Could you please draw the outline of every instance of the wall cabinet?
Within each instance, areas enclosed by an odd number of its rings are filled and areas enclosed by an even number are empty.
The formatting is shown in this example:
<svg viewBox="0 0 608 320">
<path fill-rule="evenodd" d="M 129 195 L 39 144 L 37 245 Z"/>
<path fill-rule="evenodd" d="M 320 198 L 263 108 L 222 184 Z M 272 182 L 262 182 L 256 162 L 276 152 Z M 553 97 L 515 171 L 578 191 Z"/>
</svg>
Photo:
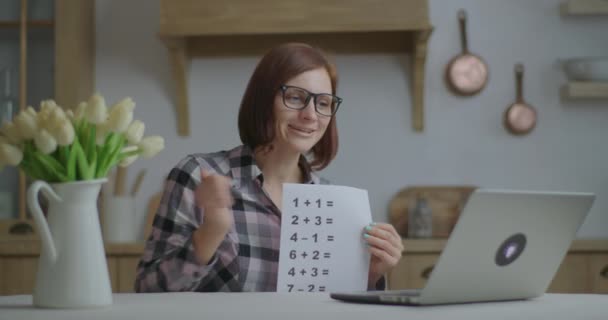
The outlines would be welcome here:
<svg viewBox="0 0 608 320">
<path fill-rule="evenodd" d="M 552 293 L 608 293 L 608 240 L 575 240 L 548 289 Z M 404 246 L 407 250 L 397 267 L 388 275 L 389 289 L 396 289 L 423 288 L 446 242 L 445 240 L 404 240 Z"/>
<path fill-rule="evenodd" d="M 608 240 L 575 240 L 547 292 L 558 293 L 608 293 Z M 38 240 L 24 240 L 20 241 L 0 241 L 0 295 L 28 294 L 32 293 L 35 281 L 40 245 Z M 389 289 L 423 288 L 445 244 L 445 240 L 404 240 L 404 246 L 407 250 L 397 267 L 389 273 L 388 278 Z M 112 285 L 113 292 L 133 292 L 137 265 L 145 247 L 141 242 L 131 244 L 106 244 L 106 254 Z"/>
<path fill-rule="evenodd" d="M 79 102 L 88 98 L 93 92 L 95 37 L 94 28 L 95 18 L 94 14 L 95 0 L 46 0 L 42 1 L 14 0 L 2 0 L 0 4 L 0 62 L 0 68 L 9 67 L 14 71 L 12 85 L 18 108 L 13 112 L 16 113 L 30 105 L 37 109 L 42 99 L 53 99 L 61 106 L 72 109 Z M 14 168 L 9 168 L 0 173 L 0 192 L 11 195 L 12 212 L 0 212 L 0 230 L 17 233 L 30 230 L 25 203 L 26 177 Z"/>
<path fill-rule="evenodd" d="M 38 264 L 38 259 L 40 252 L 40 242 L 37 240 L 28 240 L 24 241 L 4 241 L 0 242 L 0 295 L 6 295 L 29 294 L 33 292 Z M 134 244 L 106 244 L 106 254 L 111 283 L 113 292 L 119 293 L 134 292 L 134 284 L 137 265 L 142 254 L 144 245 L 139 243 Z"/>
</svg>

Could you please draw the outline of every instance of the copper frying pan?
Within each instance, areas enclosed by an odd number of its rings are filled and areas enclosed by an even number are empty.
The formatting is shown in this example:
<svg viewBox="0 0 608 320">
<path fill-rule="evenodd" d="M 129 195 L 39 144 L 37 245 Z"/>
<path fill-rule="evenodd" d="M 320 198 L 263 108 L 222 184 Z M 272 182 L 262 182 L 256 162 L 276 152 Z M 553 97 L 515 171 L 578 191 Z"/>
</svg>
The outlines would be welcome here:
<svg viewBox="0 0 608 320">
<path fill-rule="evenodd" d="M 449 87 L 455 94 L 465 96 L 471 96 L 480 92 L 485 86 L 488 80 L 489 72 L 487 65 L 483 59 L 477 55 L 469 52 L 468 48 L 466 30 L 466 12 L 461 9 L 458 13 L 461 37 L 462 53 L 451 59 L 446 69 L 446 81 Z"/>
<path fill-rule="evenodd" d="M 516 102 L 509 106 L 509 107 L 504 114 L 504 123 L 505 127 L 511 134 L 518 135 L 524 135 L 530 133 L 535 128 L 537 120 L 537 111 L 523 100 L 523 90 L 522 86 L 524 69 L 523 65 L 519 63 L 515 65 L 516 87 Z"/>
</svg>

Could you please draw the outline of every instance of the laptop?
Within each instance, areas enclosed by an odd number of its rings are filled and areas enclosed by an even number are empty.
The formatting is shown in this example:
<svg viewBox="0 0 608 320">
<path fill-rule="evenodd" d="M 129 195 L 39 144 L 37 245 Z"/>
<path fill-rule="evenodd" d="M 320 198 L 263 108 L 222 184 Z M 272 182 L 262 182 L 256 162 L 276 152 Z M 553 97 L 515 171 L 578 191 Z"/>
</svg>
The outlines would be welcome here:
<svg viewBox="0 0 608 320">
<path fill-rule="evenodd" d="M 424 288 L 417 290 L 400 290 L 353 292 L 331 292 L 331 298 L 344 301 L 370 303 L 414 305 L 426 305 L 516 300 L 534 298 L 545 293 L 591 207 L 596 195 L 590 193 L 556 192 L 487 189 L 477 189 L 470 196 Z"/>
</svg>

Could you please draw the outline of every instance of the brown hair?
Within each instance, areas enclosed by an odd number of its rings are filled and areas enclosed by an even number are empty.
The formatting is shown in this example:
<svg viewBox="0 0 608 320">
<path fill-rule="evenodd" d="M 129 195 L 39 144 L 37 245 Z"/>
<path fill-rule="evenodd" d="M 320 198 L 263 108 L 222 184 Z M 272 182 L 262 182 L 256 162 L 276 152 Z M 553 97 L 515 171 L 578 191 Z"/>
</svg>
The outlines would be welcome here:
<svg viewBox="0 0 608 320">
<path fill-rule="evenodd" d="M 325 68 L 329 75 L 332 87 L 332 94 L 336 95 L 337 83 L 337 72 L 335 67 L 320 49 L 301 43 L 287 43 L 275 47 L 265 54 L 258 64 L 250 79 L 241 103 L 238 119 L 239 132 L 242 143 L 248 146 L 253 150 L 257 147 L 270 145 L 276 135 L 275 128 L 275 119 L 273 109 L 275 97 L 280 86 L 284 84 L 289 80 L 304 72 L 320 68 Z M 315 170 L 320 170 L 326 167 L 335 157 L 338 147 L 338 138 L 335 114 L 331 119 L 323 136 L 311 150 L 313 158 L 310 166 Z"/>
</svg>

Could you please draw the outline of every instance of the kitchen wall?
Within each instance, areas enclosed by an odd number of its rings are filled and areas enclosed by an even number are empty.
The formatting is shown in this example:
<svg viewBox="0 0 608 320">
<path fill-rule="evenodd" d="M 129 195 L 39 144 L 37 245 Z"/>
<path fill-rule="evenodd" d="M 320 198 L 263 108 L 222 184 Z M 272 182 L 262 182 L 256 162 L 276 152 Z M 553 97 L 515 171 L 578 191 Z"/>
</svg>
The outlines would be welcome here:
<svg viewBox="0 0 608 320">
<path fill-rule="evenodd" d="M 597 193 L 597 201 L 577 237 L 608 237 L 608 101 L 561 101 L 558 89 L 566 81 L 557 60 L 566 57 L 608 55 L 608 17 L 560 17 L 558 7 L 561 0 L 456 0 L 450 1 L 430 0 L 431 21 L 436 29 L 430 39 L 425 98 L 426 127 L 423 133 L 415 133 L 410 126 L 410 97 L 406 55 L 341 55 L 334 57 L 340 73 L 339 95 L 346 100 L 337 116 L 341 142 L 338 157 L 322 174 L 337 184 L 368 189 L 374 220 L 387 221 L 387 203 L 398 190 L 408 185 L 431 184 L 471 184 L 483 187 L 585 191 Z M 130 168 L 130 183 L 140 168 L 149 169 L 142 191 L 136 199 L 142 226 L 147 202 L 152 194 L 160 190 L 164 177 L 175 164 L 188 153 L 217 151 L 238 145 L 237 114 L 242 93 L 259 57 L 236 57 L 193 60 L 190 74 L 191 138 L 177 137 L 172 100 L 172 84 L 166 49 L 157 38 L 159 23 L 159 0 L 97 0 L 96 87 L 111 103 L 129 95 L 137 102 L 136 117 L 146 122 L 148 134 L 160 134 L 166 138 L 166 150 L 154 159 L 139 161 Z M 443 71 L 449 59 L 461 50 L 456 15 L 458 8 L 468 9 L 469 44 L 472 51 L 484 57 L 490 68 L 490 83 L 482 93 L 472 98 L 455 97 L 448 92 L 443 82 Z M 511 137 L 501 126 L 502 113 L 514 100 L 513 64 L 523 62 L 526 68 L 524 82 L 525 98 L 539 113 L 538 127 L 526 137 Z"/>
</svg>

